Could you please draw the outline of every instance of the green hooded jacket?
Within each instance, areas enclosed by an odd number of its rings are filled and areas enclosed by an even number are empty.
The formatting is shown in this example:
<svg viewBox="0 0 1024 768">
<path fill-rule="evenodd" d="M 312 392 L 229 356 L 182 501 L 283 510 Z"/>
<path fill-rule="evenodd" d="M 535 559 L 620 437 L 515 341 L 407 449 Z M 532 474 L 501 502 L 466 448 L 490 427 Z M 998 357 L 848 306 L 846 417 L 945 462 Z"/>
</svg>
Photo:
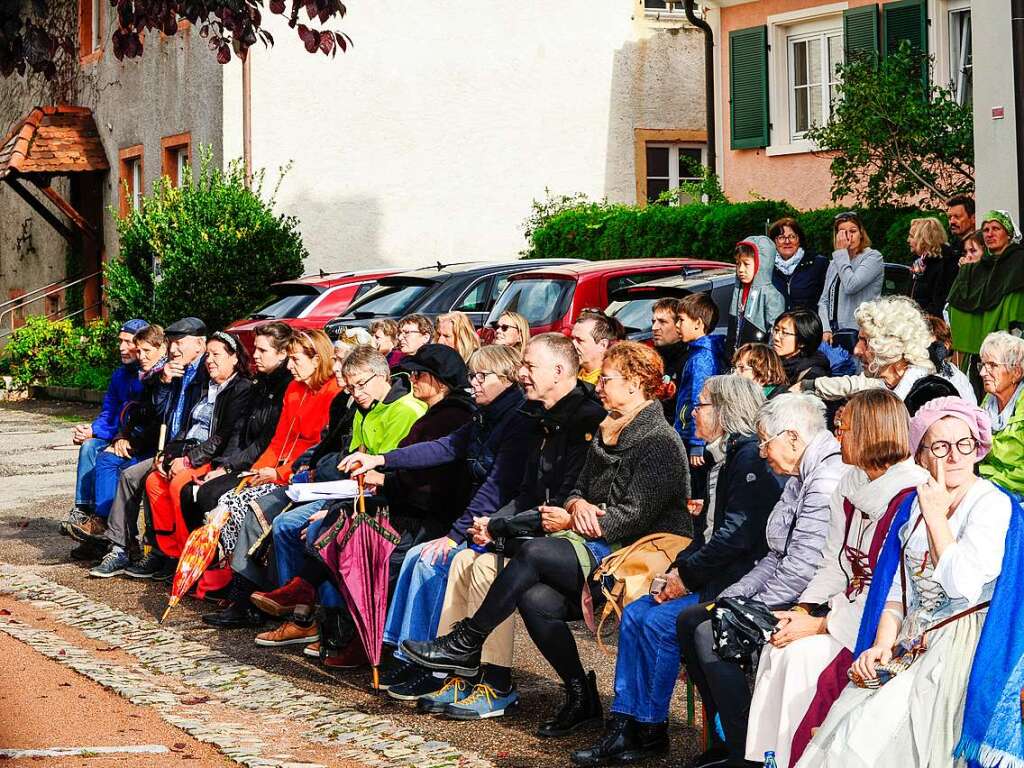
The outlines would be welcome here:
<svg viewBox="0 0 1024 768">
<path fill-rule="evenodd" d="M 413 425 L 428 409 L 427 405 L 413 396 L 407 375 L 400 374 L 393 377 L 391 390 L 383 400 L 374 404 L 368 412 L 358 408 L 353 422 L 352 437 L 349 448 L 351 452 L 359 450 L 374 455 L 379 455 L 397 448 L 399 443 L 408 433 Z"/>
<path fill-rule="evenodd" d="M 978 466 L 981 477 L 989 480 L 1016 494 L 1024 493 L 1024 396 L 1018 398 L 1013 413 L 1004 429 L 993 435 L 991 450 L 985 458 Z M 993 396 L 987 395 L 986 400 Z"/>
</svg>

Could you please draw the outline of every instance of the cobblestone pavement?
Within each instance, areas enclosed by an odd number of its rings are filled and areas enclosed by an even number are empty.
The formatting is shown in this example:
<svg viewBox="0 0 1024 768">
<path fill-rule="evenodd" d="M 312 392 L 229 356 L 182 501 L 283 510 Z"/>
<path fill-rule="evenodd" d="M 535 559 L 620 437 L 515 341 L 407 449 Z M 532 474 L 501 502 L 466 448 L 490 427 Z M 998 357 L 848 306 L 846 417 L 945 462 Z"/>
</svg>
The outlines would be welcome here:
<svg viewBox="0 0 1024 768">
<path fill-rule="evenodd" d="M 285 768 L 316 765 L 404 767 L 409 766 L 492 766 L 521 768 L 568 764 L 568 752 L 595 740 L 593 730 L 557 742 L 535 738 L 532 731 L 562 695 L 553 674 L 522 631 L 516 650 L 517 683 L 524 702 L 518 715 L 481 724 L 438 720 L 368 691 L 366 672 L 329 673 L 295 649 L 275 651 L 255 647 L 251 630 L 215 631 L 202 623 L 199 616 L 213 607 L 191 600 L 176 608 L 165 627 L 155 623 L 166 602 L 167 585 L 126 579 L 89 580 L 86 565 L 68 562 L 69 540 L 59 535 L 57 523 L 72 503 L 76 452 L 70 446 L 70 426 L 92 415 L 84 406 L 32 403 L 0 406 L 0 488 L 0 599 L 53 618 L 44 628 L 18 619 L 19 610 L 0 616 L 0 631 L 140 705 L 154 709 L 166 722 L 213 746 L 240 765 Z M 583 629 L 576 633 L 585 666 L 596 669 L 603 692 L 609 695 L 615 661 L 601 652 Z M 673 726 L 674 758 L 650 765 L 671 765 L 696 751 L 696 731 L 677 723 Z M 682 703 L 677 701 L 676 714 L 682 716 Z"/>
</svg>

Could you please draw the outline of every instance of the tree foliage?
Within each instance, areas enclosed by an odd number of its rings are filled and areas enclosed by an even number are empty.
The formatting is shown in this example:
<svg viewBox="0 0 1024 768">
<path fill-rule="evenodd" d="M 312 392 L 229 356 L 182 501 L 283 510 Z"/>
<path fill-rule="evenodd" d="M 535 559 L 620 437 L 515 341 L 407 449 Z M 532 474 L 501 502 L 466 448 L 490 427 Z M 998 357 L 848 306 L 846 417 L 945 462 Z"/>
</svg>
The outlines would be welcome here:
<svg viewBox="0 0 1024 768">
<path fill-rule="evenodd" d="M 269 0 L 264 6 L 264 0 L 93 0 L 107 3 L 115 21 L 112 43 L 113 54 L 119 59 L 140 57 L 143 53 L 146 34 L 172 36 L 178 33 L 180 19 L 189 21 L 207 41 L 220 64 L 229 63 L 234 50 L 243 60 L 249 49 L 259 41 L 268 46 L 273 45 L 273 37 L 264 24 L 264 12 L 284 17 L 308 52 L 334 56 L 340 48 L 344 53 L 352 41 L 344 32 L 323 27 L 344 18 L 347 7 L 339 0 Z M 63 31 L 67 25 L 61 15 L 68 11 L 54 9 L 54 0 L 0 0 L 0 74 L 6 77 L 14 73 L 39 72 L 51 80 L 56 74 L 59 56 L 75 56 L 75 41 Z"/>
<path fill-rule="evenodd" d="M 166 177 L 156 183 L 153 195 L 144 198 L 141 208 L 118 221 L 120 253 L 105 266 L 106 294 L 113 316 L 120 320 L 138 316 L 164 325 L 186 315 L 200 317 L 212 328 L 221 328 L 272 299 L 270 284 L 300 276 L 306 253 L 295 218 L 273 213 L 274 194 L 263 197 L 263 173 L 256 174 L 251 189 L 246 187 L 244 170 L 236 162 L 225 172 L 213 165 L 210 150 L 204 151 L 198 180 L 192 181 L 192 172 L 185 173 L 182 186 L 174 188 Z"/>
<path fill-rule="evenodd" d="M 831 157 L 832 197 L 835 201 L 850 196 L 863 206 L 896 205 L 909 200 L 940 207 L 951 195 L 970 192 L 974 185 L 973 118 L 971 104 L 959 105 L 952 90 L 925 84 L 921 69 L 932 65 L 929 57 L 913 53 L 905 42 L 897 51 L 878 62 L 872 57 L 854 59 L 840 67 L 839 99 L 830 122 L 809 131 L 807 136 Z"/>
</svg>

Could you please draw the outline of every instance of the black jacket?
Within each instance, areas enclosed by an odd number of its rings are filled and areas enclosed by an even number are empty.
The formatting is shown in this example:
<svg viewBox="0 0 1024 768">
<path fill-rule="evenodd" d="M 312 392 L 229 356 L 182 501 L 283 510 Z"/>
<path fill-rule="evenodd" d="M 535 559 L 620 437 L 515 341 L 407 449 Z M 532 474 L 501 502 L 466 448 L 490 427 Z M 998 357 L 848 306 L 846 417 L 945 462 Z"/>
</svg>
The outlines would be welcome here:
<svg viewBox="0 0 1024 768">
<path fill-rule="evenodd" d="M 784 298 L 786 311 L 802 307 L 817 312 L 819 300 L 824 289 L 825 279 L 829 261 L 826 257 L 806 251 L 791 276 L 784 275 L 777 267 L 773 270 L 772 283 Z"/>
<path fill-rule="evenodd" d="M 296 472 L 303 467 L 317 470 L 322 459 L 330 454 L 335 456 L 334 465 L 340 461 L 341 456 L 347 454 L 351 440 L 352 426 L 357 409 L 354 398 L 345 391 L 340 391 L 333 399 L 329 408 L 328 424 L 322 432 L 320 442 L 293 462 L 293 468 Z M 340 475 L 336 477 L 334 472 L 327 476 L 323 476 L 321 471 L 316 471 L 316 480 L 324 481 L 340 479 Z"/>
<path fill-rule="evenodd" d="M 821 351 L 816 351 L 812 356 L 797 356 L 783 359 L 782 363 L 790 385 L 805 381 L 812 381 L 817 378 L 831 376 L 831 367 L 828 359 Z"/>
<path fill-rule="evenodd" d="M 947 301 L 951 287 L 959 271 L 958 261 L 962 253 L 962 245 L 957 251 L 945 244 L 939 257 L 928 257 L 924 259 L 924 271 L 914 276 L 910 296 L 919 304 L 926 314 L 942 317 L 942 313 Z"/>
<path fill-rule="evenodd" d="M 675 564 L 684 583 L 690 591 L 699 592 L 700 602 L 712 600 L 723 590 L 744 576 L 768 550 L 765 533 L 768 517 L 782 494 L 783 481 L 772 473 L 764 459 L 759 454 L 757 436 L 734 436 L 729 439 L 716 487 L 712 537 L 701 546 L 700 537 L 677 557 Z"/>
<path fill-rule="evenodd" d="M 681 372 L 687 356 L 688 346 L 686 342 L 678 341 L 671 344 L 662 346 L 656 346 L 655 349 L 661 357 L 664 365 L 664 373 L 674 385 L 674 390 L 668 398 L 662 401 L 665 416 L 668 423 L 674 425 L 676 417 L 676 394 L 680 385 Z"/>
<path fill-rule="evenodd" d="M 168 444 L 164 452 L 164 465 L 169 466 L 170 460 L 183 456 L 187 457 L 191 466 L 198 467 L 209 463 L 229 446 L 238 444 L 239 436 L 245 423 L 245 415 L 249 412 L 253 385 L 249 379 L 236 374 L 216 395 L 208 438 L 200 442 L 194 440 L 180 439 Z"/>
<path fill-rule="evenodd" d="M 206 395 L 209 377 L 205 364 L 204 357 L 200 357 L 194 374 L 185 393 L 181 420 L 177 434 L 171 434 L 170 426 L 185 378 L 180 376 L 165 384 L 161 379 L 161 374 L 156 372 L 147 380 L 140 405 L 132 416 L 125 435 L 129 440 L 134 457 L 151 456 L 156 453 L 161 427 L 167 425 L 164 446 L 178 440 L 183 440 L 191 424 L 191 412 L 198 400 Z"/>
<path fill-rule="evenodd" d="M 539 403 L 531 400 L 522 410 L 537 421 L 538 446 L 529 455 L 520 489 L 516 497 L 495 513 L 495 518 L 509 518 L 547 503 L 556 506 L 562 506 L 575 486 L 587 455 L 590 444 L 606 414 L 591 386 L 583 382 L 577 382 L 576 386 L 548 411 Z M 495 537 L 506 535 L 495 531 L 495 521 L 492 517 L 490 531 Z"/>
<path fill-rule="evenodd" d="M 221 467 L 230 472 L 247 471 L 268 445 L 273 436 L 282 409 L 284 392 L 294 378 L 283 364 L 269 373 L 257 375 L 250 393 L 249 411 L 241 417 L 241 427 L 235 440 L 231 441 L 220 455 L 211 462 L 216 467 Z"/>
</svg>

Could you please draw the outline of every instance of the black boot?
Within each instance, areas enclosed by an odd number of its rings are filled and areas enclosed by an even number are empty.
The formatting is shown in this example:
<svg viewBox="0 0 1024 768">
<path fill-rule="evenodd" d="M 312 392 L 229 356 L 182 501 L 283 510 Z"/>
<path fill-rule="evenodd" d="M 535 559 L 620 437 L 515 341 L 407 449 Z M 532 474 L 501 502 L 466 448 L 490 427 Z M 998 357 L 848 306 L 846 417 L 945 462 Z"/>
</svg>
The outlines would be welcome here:
<svg viewBox="0 0 1024 768">
<path fill-rule="evenodd" d="M 249 597 L 257 586 L 237 573 L 233 575 L 229 593 L 230 604 L 221 611 L 203 615 L 202 620 L 209 625 L 220 628 L 258 628 L 263 626 L 269 617 L 250 603 Z"/>
<path fill-rule="evenodd" d="M 418 641 L 404 640 L 401 645 L 402 650 L 413 662 L 429 669 L 447 671 L 463 677 L 473 677 L 479 673 L 481 650 L 487 635 L 471 626 L 471 619 L 463 619 L 456 624 L 450 633 L 431 641 Z"/>
<path fill-rule="evenodd" d="M 604 732 L 595 745 L 589 748 L 574 751 L 571 756 L 572 765 L 590 767 L 611 765 L 624 762 L 631 762 L 636 759 L 633 755 L 638 755 L 640 746 L 639 727 L 635 720 L 627 715 L 613 714 L 606 724 Z"/>
<path fill-rule="evenodd" d="M 320 659 L 337 656 L 351 643 L 355 635 L 355 627 L 347 608 L 341 607 L 321 607 L 317 612 L 316 619 L 320 629 Z"/>
<path fill-rule="evenodd" d="M 566 702 L 553 718 L 542 723 L 535 734 L 541 737 L 558 737 L 565 736 L 588 724 L 599 723 L 602 718 L 602 708 L 596 685 L 596 677 L 593 671 L 584 677 L 571 679 L 565 683 L 566 693 Z"/>
</svg>

